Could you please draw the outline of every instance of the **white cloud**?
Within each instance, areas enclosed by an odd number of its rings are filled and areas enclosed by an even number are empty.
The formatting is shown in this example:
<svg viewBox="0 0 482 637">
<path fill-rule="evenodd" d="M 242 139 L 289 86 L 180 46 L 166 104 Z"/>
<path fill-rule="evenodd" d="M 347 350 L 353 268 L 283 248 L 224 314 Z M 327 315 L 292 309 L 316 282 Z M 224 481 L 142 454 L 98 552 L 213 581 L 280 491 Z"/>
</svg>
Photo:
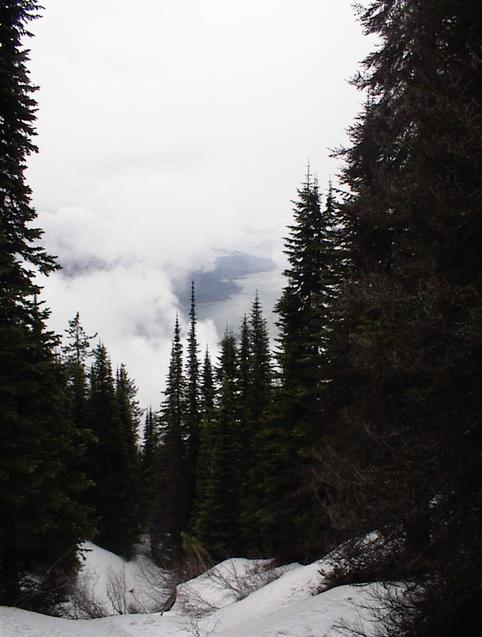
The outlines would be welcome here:
<svg viewBox="0 0 482 637">
<path fill-rule="evenodd" d="M 32 80 L 40 85 L 38 123 L 40 154 L 30 159 L 29 176 L 47 247 L 69 268 L 82 267 L 77 276 L 53 275 L 45 284 L 45 296 L 52 309 L 52 326 L 61 332 L 77 310 L 89 331 L 100 332 L 116 363 L 125 362 L 140 387 L 142 400 L 157 405 L 162 377 L 166 367 L 173 321 L 179 305 L 171 286 L 176 273 L 211 267 L 216 248 L 234 248 L 271 256 L 280 264 L 283 230 L 309 157 L 322 183 L 337 171 L 338 162 L 329 158 L 327 149 L 345 142 L 345 132 L 361 100 L 347 81 L 368 49 L 353 18 L 350 0 L 327 3 L 316 0 L 162 0 L 44 0 L 44 17 L 32 25 L 37 37 L 29 43 L 32 49 Z M 200 340 L 214 344 L 218 336 L 211 321 L 200 324 Z M 227 314 L 249 302 L 240 296 Z M 276 285 L 280 276 L 266 279 L 266 285 Z M 277 291 L 267 290 L 271 302 Z"/>
</svg>

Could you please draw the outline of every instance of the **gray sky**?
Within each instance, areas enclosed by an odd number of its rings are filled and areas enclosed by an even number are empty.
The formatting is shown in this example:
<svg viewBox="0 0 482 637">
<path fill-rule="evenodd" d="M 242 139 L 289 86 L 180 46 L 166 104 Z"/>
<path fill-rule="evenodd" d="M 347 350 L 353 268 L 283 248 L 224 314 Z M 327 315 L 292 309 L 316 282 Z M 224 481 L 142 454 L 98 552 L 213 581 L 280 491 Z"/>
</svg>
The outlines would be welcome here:
<svg viewBox="0 0 482 637">
<path fill-rule="evenodd" d="M 44 16 L 31 27 L 36 37 L 30 40 L 32 81 L 40 86 L 37 137 L 40 153 L 30 159 L 28 176 L 47 248 L 77 275 L 55 274 L 45 284 L 44 296 L 52 310 L 51 326 L 61 333 L 77 310 L 87 331 L 100 333 L 116 365 L 124 361 L 139 387 L 140 402 L 158 407 L 178 302 L 171 287 L 178 272 L 210 267 L 216 248 L 238 249 L 273 258 L 282 267 L 282 237 L 308 158 L 322 185 L 337 174 L 339 163 L 328 157 L 329 149 L 343 144 L 362 98 L 347 82 L 371 46 L 355 19 L 350 0 L 135 0 L 43 0 Z M 214 346 L 219 336 L 212 321 L 199 324 L 200 341 Z"/>
</svg>

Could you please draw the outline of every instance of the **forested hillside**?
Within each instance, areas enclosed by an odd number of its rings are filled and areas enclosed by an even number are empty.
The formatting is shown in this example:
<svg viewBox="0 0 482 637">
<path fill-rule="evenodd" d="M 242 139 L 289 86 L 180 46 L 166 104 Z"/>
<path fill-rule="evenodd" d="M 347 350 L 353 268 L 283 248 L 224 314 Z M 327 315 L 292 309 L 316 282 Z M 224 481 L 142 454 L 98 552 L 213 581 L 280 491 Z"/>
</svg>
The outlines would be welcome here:
<svg viewBox="0 0 482 637">
<path fill-rule="evenodd" d="M 88 539 L 129 559 L 141 537 L 146 539 L 156 564 L 181 573 L 231 557 L 262 557 L 306 563 L 334 550 L 327 586 L 377 581 L 387 585 L 380 634 L 418 637 L 476 635 L 482 622 L 482 463 L 482 5 L 474 0 L 373 0 L 358 12 L 365 32 L 378 37 L 378 44 L 352 80 L 366 96 L 365 107 L 350 128 L 350 145 L 335 152 L 345 161 L 339 180 L 322 190 L 309 167 L 293 201 L 293 218 L 284 240 L 287 265 L 276 308 L 277 340 L 271 345 L 262 300 L 256 295 L 236 329 L 226 328 L 216 360 L 199 340 L 195 281 L 192 285 L 189 318 L 173 317 L 173 339 L 168 374 L 161 402 L 145 412 L 136 401 L 136 386 L 124 365 L 113 371 L 106 343 L 85 331 L 77 312 L 62 338 L 46 329 L 47 313 L 36 278 L 59 267 L 43 247 L 25 175 L 27 157 L 35 151 L 35 89 L 28 78 L 27 27 L 41 9 L 34 0 L 0 0 L 0 459 L 0 604 L 57 614 L 76 577 L 79 544 Z"/>
</svg>

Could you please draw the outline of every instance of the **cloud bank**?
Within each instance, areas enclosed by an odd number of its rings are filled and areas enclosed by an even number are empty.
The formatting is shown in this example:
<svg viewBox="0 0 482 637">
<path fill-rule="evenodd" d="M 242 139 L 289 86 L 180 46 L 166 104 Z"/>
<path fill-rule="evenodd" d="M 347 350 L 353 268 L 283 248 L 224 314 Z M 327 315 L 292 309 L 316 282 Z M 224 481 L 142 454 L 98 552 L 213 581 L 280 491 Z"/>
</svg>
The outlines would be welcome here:
<svg viewBox="0 0 482 637">
<path fill-rule="evenodd" d="M 350 0 L 327 4 L 316 0 L 204 0 L 136 0 L 44 0 L 44 17 L 33 25 L 36 37 L 30 42 L 32 80 L 39 85 L 38 155 L 31 158 L 28 176 L 47 248 L 58 257 L 65 270 L 45 281 L 44 297 L 52 309 L 51 326 L 61 333 L 78 310 L 87 332 L 98 332 L 117 364 L 124 361 L 139 386 L 141 403 L 158 406 L 168 359 L 173 322 L 181 304 L 174 291 L 177 278 L 194 271 L 212 268 L 217 249 L 241 250 L 273 259 L 279 267 L 256 284 L 265 290 L 268 307 L 277 294 L 283 266 L 282 239 L 308 158 L 322 183 L 338 171 L 338 162 L 329 158 L 328 150 L 345 141 L 344 131 L 358 109 L 360 98 L 346 81 L 368 48 L 353 17 Z M 220 335 L 219 307 L 199 323 L 199 341 L 214 349 Z M 226 310 L 231 321 L 234 310 L 247 311 L 251 300 L 249 286 Z"/>
</svg>

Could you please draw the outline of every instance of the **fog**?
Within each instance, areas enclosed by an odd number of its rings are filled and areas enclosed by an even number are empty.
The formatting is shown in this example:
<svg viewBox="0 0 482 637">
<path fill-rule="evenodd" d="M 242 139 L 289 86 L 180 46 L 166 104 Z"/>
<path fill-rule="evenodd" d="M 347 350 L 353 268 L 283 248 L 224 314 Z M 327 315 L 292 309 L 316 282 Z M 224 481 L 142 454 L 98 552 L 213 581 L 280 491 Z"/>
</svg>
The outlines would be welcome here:
<svg viewBox="0 0 482 637">
<path fill-rule="evenodd" d="M 291 214 L 291 202 L 304 176 L 308 159 L 322 186 L 339 173 L 340 162 L 331 158 L 329 150 L 346 143 L 346 131 L 359 108 L 361 97 L 348 82 L 370 47 L 357 24 L 349 1 L 325 2 L 318 0 L 160 0 L 44 0 L 43 17 L 31 26 L 36 38 L 30 39 L 32 81 L 38 85 L 38 154 L 30 158 L 28 175 L 46 246 L 65 268 L 44 282 L 44 298 L 51 309 L 51 327 L 61 333 L 78 310 L 88 333 L 98 332 L 117 365 L 124 361 L 138 385 L 141 404 L 159 407 L 176 311 L 185 322 L 174 283 L 182 274 L 212 268 L 217 249 L 238 250 L 273 259 L 277 269 L 254 279 L 269 316 L 282 283 L 282 238 Z M 234 324 L 236 312 L 240 319 L 252 301 L 253 283 L 247 280 L 244 293 L 215 306 L 200 308 L 199 341 L 215 352 L 224 321 Z"/>
</svg>

